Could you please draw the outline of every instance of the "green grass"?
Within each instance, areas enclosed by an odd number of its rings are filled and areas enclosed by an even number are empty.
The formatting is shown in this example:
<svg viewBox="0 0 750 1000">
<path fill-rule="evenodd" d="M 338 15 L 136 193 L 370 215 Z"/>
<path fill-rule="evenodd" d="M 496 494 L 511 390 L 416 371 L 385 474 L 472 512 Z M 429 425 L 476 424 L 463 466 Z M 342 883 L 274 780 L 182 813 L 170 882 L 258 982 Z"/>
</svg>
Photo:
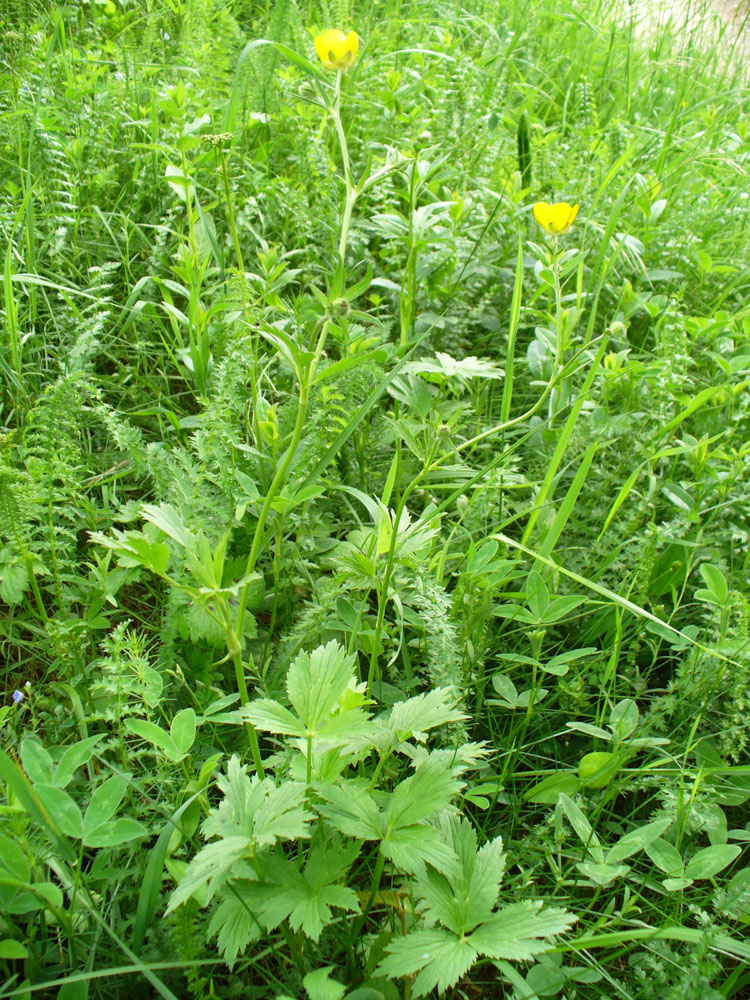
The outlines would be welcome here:
<svg viewBox="0 0 750 1000">
<path fill-rule="evenodd" d="M 186 0 L 76 5 L 0 0 L 0 223 L 3 275 L 0 306 L 0 997 L 231 997 L 390 1000 L 427 996 L 581 1000 L 741 1000 L 749 992 L 750 842 L 749 460 L 750 314 L 748 187 L 750 97 L 740 34 L 693 3 L 700 26 L 690 32 L 661 12 L 650 30 L 630 5 L 473 0 L 314 3 Z M 312 38 L 332 25 L 360 34 L 358 61 L 339 76 L 317 62 Z M 556 238 L 538 227 L 531 209 L 540 201 L 581 206 L 570 231 Z"/>
</svg>

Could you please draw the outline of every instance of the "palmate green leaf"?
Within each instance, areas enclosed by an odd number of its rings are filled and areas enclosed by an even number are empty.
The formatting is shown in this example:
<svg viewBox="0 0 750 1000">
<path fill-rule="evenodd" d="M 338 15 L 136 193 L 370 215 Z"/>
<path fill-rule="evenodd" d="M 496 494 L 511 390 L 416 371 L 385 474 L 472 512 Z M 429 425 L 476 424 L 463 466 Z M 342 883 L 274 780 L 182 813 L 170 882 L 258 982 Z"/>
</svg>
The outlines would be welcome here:
<svg viewBox="0 0 750 1000">
<path fill-rule="evenodd" d="M 359 902 L 355 891 L 345 886 L 325 882 L 316 884 L 307 878 L 307 872 L 301 874 L 291 863 L 279 858 L 267 859 L 263 872 L 274 890 L 258 909 L 264 924 L 276 926 L 287 918 L 294 931 L 301 931 L 314 941 L 318 941 L 322 931 L 333 919 L 331 907 L 335 907 L 353 912 L 359 911 Z"/>
<path fill-rule="evenodd" d="M 462 783 L 451 771 L 446 761 L 440 757 L 429 757 L 418 765 L 416 771 L 397 786 L 391 796 L 385 811 L 386 824 L 389 833 L 396 828 L 408 826 L 428 818 L 449 805 L 452 799 L 461 789 Z"/>
<path fill-rule="evenodd" d="M 546 939 L 568 930 L 577 919 L 574 915 L 560 908 L 547 908 L 541 911 L 542 901 L 524 901 L 506 907 L 486 921 L 467 939 L 478 952 L 494 959 L 527 960 L 552 947 Z"/>
<path fill-rule="evenodd" d="M 445 353 L 437 352 L 435 361 L 424 359 L 408 362 L 404 367 L 404 372 L 424 375 L 429 379 L 441 382 L 448 378 L 456 377 L 463 381 L 471 378 L 500 379 L 504 377 L 504 372 L 490 361 L 471 356 L 457 360 Z"/>
<path fill-rule="evenodd" d="M 221 954 L 231 969 L 240 953 L 252 942 L 258 939 L 266 929 L 260 922 L 255 911 L 257 904 L 257 887 L 252 883 L 232 884 L 228 885 L 224 897 L 213 914 L 207 932 L 208 938 L 218 935 L 217 942 Z"/>
<path fill-rule="evenodd" d="M 169 545 L 149 538 L 143 532 L 131 531 L 123 532 L 116 528 L 112 528 L 112 537 L 99 532 L 89 532 L 89 540 L 114 552 L 118 557 L 119 563 L 124 567 L 142 566 L 159 576 L 165 576 L 171 555 Z"/>
<path fill-rule="evenodd" d="M 217 783 L 225 798 L 217 809 L 212 809 L 203 824 L 203 832 L 206 837 L 217 836 L 224 837 L 243 836 L 258 847 L 268 846 L 279 840 L 292 840 L 309 837 L 309 825 L 313 816 L 305 806 L 305 785 L 289 780 L 277 788 L 270 777 L 261 779 L 255 774 L 249 779 L 246 768 L 236 756 L 230 759 L 226 777 L 220 777 Z"/>
<path fill-rule="evenodd" d="M 320 753 L 337 748 L 345 747 L 352 751 L 373 745 L 375 733 L 375 725 L 369 721 L 369 714 L 361 709 L 356 708 L 345 711 L 337 712 L 319 727 L 313 741 L 313 748 L 315 753 Z"/>
<path fill-rule="evenodd" d="M 313 815 L 306 807 L 306 790 L 304 784 L 288 781 L 277 787 L 271 778 L 248 777 L 245 767 L 235 755 L 229 762 L 226 775 L 219 778 L 217 784 L 225 797 L 219 806 L 211 810 L 202 827 L 204 837 L 219 836 L 220 840 L 204 847 L 190 863 L 184 877 L 171 899 L 169 908 L 173 909 L 204 884 L 208 886 L 206 903 L 230 874 L 238 875 L 234 867 L 239 860 L 281 840 L 305 839 L 310 836 L 309 827 Z"/>
<path fill-rule="evenodd" d="M 271 699 L 258 699 L 240 708 L 240 714 L 243 719 L 250 722 L 259 730 L 276 734 L 298 737 L 306 737 L 305 728 L 301 721 L 291 712 L 279 703 Z"/>
<path fill-rule="evenodd" d="M 397 828 L 384 837 L 381 843 L 381 850 L 384 856 L 393 862 L 397 867 L 410 874 L 421 876 L 425 874 L 425 867 L 428 863 L 440 872 L 447 872 L 455 868 L 456 858 L 451 846 L 446 841 L 441 831 L 427 822 Z"/>
<path fill-rule="evenodd" d="M 505 868 L 505 856 L 500 836 L 488 842 L 477 851 L 476 831 L 466 818 L 444 817 L 441 823 L 441 841 L 451 844 L 457 862 L 444 875 L 430 869 L 415 884 L 415 893 L 423 905 L 424 913 L 458 934 L 465 934 L 490 917 L 496 904 Z"/>
<path fill-rule="evenodd" d="M 303 985 L 308 995 L 309 1000 L 340 1000 L 346 990 L 345 986 L 330 977 L 333 967 L 323 967 L 315 970 L 303 978 Z"/>
<path fill-rule="evenodd" d="M 425 742 L 429 730 L 447 723 L 466 720 L 467 715 L 455 706 L 457 698 L 452 688 L 437 688 L 429 692 L 421 694 L 395 704 L 387 718 L 386 724 L 396 742 L 413 739 L 419 742 Z"/>
<path fill-rule="evenodd" d="M 413 997 L 425 996 L 437 987 L 441 994 L 456 983 L 471 967 L 479 955 L 468 939 L 462 939 L 446 930 L 436 929 L 414 931 L 388 945 L 388 953 L 379 966 L 378 971 L 392 978 L 402 977 L 418 973 L 413 983 L 412 992 Z"/>
<path fill-rule="evenodd" d="M 158 505 L 144 504 L 141 509 L 143 519 L 153 524 L 169 537 L 173 539 L 180 547 L 189 551 L 194 551 L 196 542 L 195 534 L 187 528 L 178 512 L 171 504 L 162 503 Z"/>
<path fill-rule="evenodd" d="M 348 780 L 345 787 L 338 785 L 324 785 L 317 788 L 318 793 L 327 803 L 318 807 L 318 811 L 339 831 L 345 835 L 360 840 L 380 840 L 383 834 L 383 827 L 380 811 L 369 789 L 369 783 L 357 783 Z"/>
<path fill-rule="evenodd" d="M 233 836 L 204 846 L 190 863 L 184 877 L 173 893 L 166 911 L 167 915 L 183 903 L 198 889 L 205 885 L 207 889 L 204 903 L 208 903 L 219 888 L 231 874 L 236 874 L 237 862 L 249 855 L 251 844 L 249 838 L 242 836 Z"/>
</svg>

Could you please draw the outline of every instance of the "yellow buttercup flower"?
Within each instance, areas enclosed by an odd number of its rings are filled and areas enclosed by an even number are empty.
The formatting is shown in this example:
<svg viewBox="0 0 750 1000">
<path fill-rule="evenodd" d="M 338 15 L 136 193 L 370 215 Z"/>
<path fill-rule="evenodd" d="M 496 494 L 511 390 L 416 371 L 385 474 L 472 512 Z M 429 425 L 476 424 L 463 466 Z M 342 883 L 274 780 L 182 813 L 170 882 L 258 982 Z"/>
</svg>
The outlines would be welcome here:
<svg viewBox="0 0 750 1000">
<path fill-rule="evenodd" d="M 533 207 L 534 216 L 539 225 L 546 231 L 554 236 L 566 233 L 570 228 L 578 213 L 579 204 L 572 206 L 566 202 L 550 204 L 545 202 L 537 202 Z"/>
<path fill-rule="evenodd" d="M 327 70 L 345 70 L 355 63 L 359 47 L 359 37 L 353 30 L 346 35 L 338 29 L 330 29 L 318 35 L 314 39 L 315 52 Z"/>
</svg>

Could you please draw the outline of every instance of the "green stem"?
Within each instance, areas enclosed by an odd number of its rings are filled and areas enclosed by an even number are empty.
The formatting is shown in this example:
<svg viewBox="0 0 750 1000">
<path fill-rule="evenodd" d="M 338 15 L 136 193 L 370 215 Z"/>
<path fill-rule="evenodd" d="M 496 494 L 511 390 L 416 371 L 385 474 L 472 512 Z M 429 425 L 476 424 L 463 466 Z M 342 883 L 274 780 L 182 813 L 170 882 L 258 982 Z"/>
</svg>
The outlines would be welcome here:
<svg viewBox="0 0 750 1000">
<path fill-rule="evenodd" d="M 560 255 L 557 236 L 556 235 L 552 266 L 554 282 L 555 303 L 556 347 L 555 366 L 552 378 L 553 384 L 562 368 L 564 353 L 564 334 L 562 308 L 562 297 L 560 273 Z M 550 394 L 548 416 L 549 428 L 553 427 L 560 393 L 556 386 Z"/>
<path fill-rule="evenodd" d="M 242 705 L 248 704 L 249 698 L 242 656 L 241 645 L 234 630 L 227 623 L 226 630 L 228 648 L 234 667 L 237 686 Z M 256 771 L 261 779 L 265 774 L 260 751 L 257 733 L 251 721 L 246 721 L 246 728 L 252 756 Z"/>
<path fill-rule="evenodd" d="M 384 869 L 385 857 L 381 848 L 378 853 L 376 864 L 372 876 L 369 897 L 362 911 L 359 924 L 360 931 L 373 904 L 379 888 L 382 875 Z"/>
<path fill-rule="evenodd" d="M 265 526 L 273 503 L 281 487 L 285 481 L 303 433 L 311 388 L 328 333 L 330 322 L 326 321 L 322 327 L 314 355 L 306 371 L 298 373 L 300 388 L 296 420 L 290 443 L 277 469 L 269 488 L 260 512 L 245 570 L 245 576 L 249 577 L 254 571 L 263 541 Z M 241 636 L 250 586 L 248 581 L 241 592 L 235 632 Z"/>
<path fill-rule="evenodd" d="M 380 640 L 383 629 L 385 613 L 388 601 L 388 592 L 395 559 L 395 553 L 401 517 L 408 498 L 430 469 L 431 465 L 425 467 L 407 487 L 400 499 L 395 511 L 387 560 L 381 588 L 378 593 L 378 610 L 368 673 L 366 695 L 369 700 L 374 679 L 377 671 L 380 648 Z"/>
</svg>

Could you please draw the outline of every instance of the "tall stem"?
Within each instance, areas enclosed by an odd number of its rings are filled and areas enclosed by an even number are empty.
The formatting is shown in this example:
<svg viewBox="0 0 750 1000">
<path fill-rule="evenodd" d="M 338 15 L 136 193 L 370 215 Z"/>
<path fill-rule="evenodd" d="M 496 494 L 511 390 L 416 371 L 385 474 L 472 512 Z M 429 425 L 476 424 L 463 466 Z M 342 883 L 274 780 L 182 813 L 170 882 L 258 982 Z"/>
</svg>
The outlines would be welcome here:
<svg viewBox="0 0 750 1000">
<path fill-rule="evenodd" d="M 564 335 L 562 305 L 562 296 L 560 274 L 560 256 L 558 238 L 555 236 L 555 246 L 553 254 L 552 267 L 554 282 L 556 313 L 555 311 L 556 341 L 555 369 L 553 376 L 553 383 L 562 367 L 564 358 Z M 553 427 L 560 393 L 556 385 L 550 395 L 548 417 L 549 428 Z"/>
</svg>

